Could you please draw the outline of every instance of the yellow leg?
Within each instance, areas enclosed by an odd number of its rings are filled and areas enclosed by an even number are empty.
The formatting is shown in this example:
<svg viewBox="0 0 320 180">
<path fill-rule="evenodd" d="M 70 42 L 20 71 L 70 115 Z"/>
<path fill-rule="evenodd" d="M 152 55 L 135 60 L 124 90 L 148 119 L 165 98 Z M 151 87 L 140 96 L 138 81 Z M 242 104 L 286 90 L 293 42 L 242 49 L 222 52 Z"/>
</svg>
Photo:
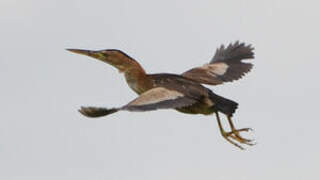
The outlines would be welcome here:
<svg viewBox="0 0 320 180">
<path fill-rule="evenodd" d="M 247 132 L 253 129 L 249 128 L 245 128 L 239 129 L 235 129 L 234 125 L 230 116 L 227 116 L 228 120 L 231 130 L 232 131 L 228 133 L 235 135 L 233 137 L 233 139 L 241 143 L 249 145 L 253 145 L 255 144 L 250 142 L 252 142 L 252 140 L 244 138 L 240 135 L 240 132 L 244 131 Z"/>
<path fill-rule="evenodd" d="M 233 139 L 237 141 L 237 138 L 233 133 L 227 132 L 224 130 L 219 116 L 218 112 L 215 112 L 217 121 L 218 121 L 219 128 L 222 136 L 230 143 L 234 145 L 242 150 L 244 150 L 244 148 L 235 142 L 231 140 Z"/>
</svg>

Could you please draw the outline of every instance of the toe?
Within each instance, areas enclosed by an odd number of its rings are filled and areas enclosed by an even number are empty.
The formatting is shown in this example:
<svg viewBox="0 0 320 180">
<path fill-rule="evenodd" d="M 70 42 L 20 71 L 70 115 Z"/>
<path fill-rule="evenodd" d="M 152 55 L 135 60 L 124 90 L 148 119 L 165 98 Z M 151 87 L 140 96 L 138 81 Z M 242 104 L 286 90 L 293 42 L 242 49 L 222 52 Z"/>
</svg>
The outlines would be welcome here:
<svg viewBox="0 0 320 180">
<path fill-rule="evenodd" d="M 233 130 L 236 132 L 240 132 L 245 131 L 246 132 L 253 131 L 253 129 L 251 128 L 244 128 L 240 129 Z"/>
</svg>

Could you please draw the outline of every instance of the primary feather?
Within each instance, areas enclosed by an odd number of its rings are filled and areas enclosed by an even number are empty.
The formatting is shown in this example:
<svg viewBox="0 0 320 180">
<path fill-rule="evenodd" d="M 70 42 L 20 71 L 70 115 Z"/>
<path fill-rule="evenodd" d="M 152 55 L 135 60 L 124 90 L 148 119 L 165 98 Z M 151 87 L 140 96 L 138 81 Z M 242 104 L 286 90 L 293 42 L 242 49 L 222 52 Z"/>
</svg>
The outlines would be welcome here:
<svg viewBox="0 0 320 180">
<path fill-rule="evenodd" d="M 227 48 L 223 45 L 217 49 L 215 54 L 210 63 L 202 66 L 191 69 L 183 73 L 182 76 L 193 80 L 197 82 L 205 84 L 216 85 L 221 84 L 225 82 L 230 82 L 242 78 L 246 73 L 250 71 L 253 65 L 250 63 L 241 62 L 245 59 L 250 59 L 254 58 L 253 48 L 249 45 L 245 45 L 244 43 L 240 43 L 238 41 L 233 44 L 229 44 Z"/>
</svg>

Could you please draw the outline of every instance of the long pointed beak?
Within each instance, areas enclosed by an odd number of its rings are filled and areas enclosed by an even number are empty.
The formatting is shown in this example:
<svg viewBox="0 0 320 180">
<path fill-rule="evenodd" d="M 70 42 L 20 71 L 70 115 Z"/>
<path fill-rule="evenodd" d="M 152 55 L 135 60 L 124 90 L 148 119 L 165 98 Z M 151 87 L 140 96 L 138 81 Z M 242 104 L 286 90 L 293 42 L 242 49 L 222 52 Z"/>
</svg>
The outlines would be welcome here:
<svg viewBox="0 0 320 180">
<path fill-rule="evenodd" d="M 98 58 L 98 60 L 101 55 L 101 53 L 99 53 L 99 51 L 86 50 L 78 49 L 65 49 L 71 52 L 79 54 L 84 55 L 95 58 Z"/>
</svg>

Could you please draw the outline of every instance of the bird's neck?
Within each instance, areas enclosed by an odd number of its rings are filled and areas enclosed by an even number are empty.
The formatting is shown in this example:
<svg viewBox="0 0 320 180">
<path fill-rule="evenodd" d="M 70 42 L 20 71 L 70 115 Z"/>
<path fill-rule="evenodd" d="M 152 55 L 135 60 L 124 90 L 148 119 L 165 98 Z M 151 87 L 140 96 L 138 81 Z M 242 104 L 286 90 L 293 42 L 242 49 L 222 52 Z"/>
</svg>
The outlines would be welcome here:
<svg viewBox="0 0 320 180">
<path fill-rule="evenodd" d="M 120 51 L 117 50 L 113 52 L 109 52 L 108 56 L 104 56 L 101 60 L 113 66 L 118 69 L 120 73 L 124 73 L 127 82 L 130 88 L 136 92 L 136 93 L 140 94 L 152 88 L 152 84 L 150 79 L 147 75 L 145 71 L 139 63 L 131 57 Z"/>
<path fill-rule="evenodd" d="M 138 94 L 140 94 L 152 88 L 152 84 L 151 80 L 147 75 L 145 71 L 138 62 L 134 62 L 136 63 L 133 63 L 129 66 L 128 66 L 124 72 L 126 80 L 130 88 Z"/>
</svg>

